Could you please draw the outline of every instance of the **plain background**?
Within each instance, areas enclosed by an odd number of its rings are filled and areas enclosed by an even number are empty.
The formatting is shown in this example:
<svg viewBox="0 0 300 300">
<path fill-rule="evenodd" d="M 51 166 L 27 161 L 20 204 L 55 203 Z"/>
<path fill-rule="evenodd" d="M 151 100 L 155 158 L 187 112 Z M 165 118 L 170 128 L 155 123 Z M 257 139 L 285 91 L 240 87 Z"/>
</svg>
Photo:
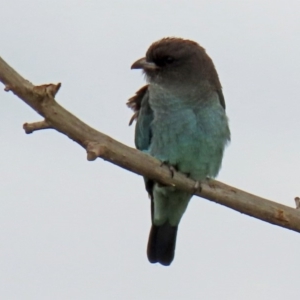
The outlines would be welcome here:
<svg viewBox="0 0 300 300">
<path fill-rule="evenodd" d="M 146 247 L 150 225 L 150 209 L 142 178 L 104 161 L 87 162 L 85 151 L 63 135 L 51 130 L 25 135 L 22 126 L 23 122 L 33 122 L 42 119 L 35 112 L 11 93 L 0 92 L 0 299 L 9 299 L 243 299 L 296 299 L 300 297 L 299 234 L 252 218 L 200 198 L 192 200 L 180 226 L 175 260 L 170 267 L 149 264 L 146 257 Z M 162 37 L 177 36 L 195 40 L 205 47 L 215 64 L 223 87 L 233 139 L 226 152 L 218 180 L 263 197 L 294 207 L 294 196 L 300 196 L 300 131 L 299 79 L 300 75 L 300 1 L 255 0 L 189 1 L 146 1 L 136 0 L 120 1 L 46 0 L 2 1 L 0 15 L 1 56 L 24 77 L 35 84 L 63 82 L 57 97 L 58 102 L 85 122 L 97 129 L 128 145 L 133 146 L 134 127 L 127 127 L 132 113 L 124 103 L 145 83 L 141 72 L 130 70 L 131 63 L 144 55 L 149 45 Z"/>
</svg>

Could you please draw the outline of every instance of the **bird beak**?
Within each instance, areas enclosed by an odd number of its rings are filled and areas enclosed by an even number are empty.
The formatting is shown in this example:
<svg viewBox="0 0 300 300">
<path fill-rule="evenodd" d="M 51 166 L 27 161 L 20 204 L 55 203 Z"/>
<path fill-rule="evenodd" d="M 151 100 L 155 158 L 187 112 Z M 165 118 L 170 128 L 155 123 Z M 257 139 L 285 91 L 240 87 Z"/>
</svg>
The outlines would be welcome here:
<svg viewBox="0 0 300 300">
<path fill-rule="evenodd" d="M 151 70 L 155 70 L 160 68 L 154 63 L 152 62 L 147 62 L 146 58 L 142 58 L 138 60 L 132 64 L 131 69 L 138 69 Z"/>
</svg>

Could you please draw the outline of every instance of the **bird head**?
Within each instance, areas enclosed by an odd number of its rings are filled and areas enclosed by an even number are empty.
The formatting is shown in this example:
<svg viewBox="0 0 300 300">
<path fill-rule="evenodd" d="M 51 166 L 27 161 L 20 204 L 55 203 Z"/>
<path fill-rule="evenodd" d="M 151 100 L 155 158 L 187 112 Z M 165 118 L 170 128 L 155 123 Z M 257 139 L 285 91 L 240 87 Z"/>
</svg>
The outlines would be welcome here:
<svg viewBox="0 0 300 300">
<path fill-rule="evenodd" d="M 130 69 L 142 69 L 148 82 L 162 85 L 191 84 L 201 81 L 207 81 L 219 88 L 221 87 L 216 70 L 211 59 L 206 53 L 205 49 L 198 44 L 196 42 L 179 38 L 163 38 L 150 46 L 146 53 L 146 56 L 133 63 Z"/>
</svg>

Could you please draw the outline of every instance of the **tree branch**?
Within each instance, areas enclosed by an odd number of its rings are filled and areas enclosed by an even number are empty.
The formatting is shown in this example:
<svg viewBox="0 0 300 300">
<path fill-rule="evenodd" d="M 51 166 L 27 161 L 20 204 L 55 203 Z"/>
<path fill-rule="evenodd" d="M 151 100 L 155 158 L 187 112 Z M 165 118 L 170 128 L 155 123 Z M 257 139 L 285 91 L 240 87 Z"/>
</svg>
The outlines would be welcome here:
<svg viewBox="0 0 300 300">
<path fill-rule="evenodd" d="M 54 98 L 61 85 L 47 84 L 48 85 L 35 86 L 31 83 L 23 78 L 4 61 L 0 58 L 0 80 L 5 86 L 4 91 L 11 91 L 32 108 L 45 119 L 44 121 L 30 124 L 25 124 L 24 128 L 27 134 L 36 130 L 52 128 L 67 136 L 84 148 L 87 152 L 87 160 L 92 161 L 99 157 L 121 167 L 137 174 L 142 175 L 166 185 L 175 186 L 180 189 L 193 193 L 196 195 L 226 206 L 240 212 L 267 222 L 289 229 L 300 232 L 300 211 L 298 210 L 248 193 L 214 180 L 210 180 L 201 183 L 201 187 L 195 192 L 194 190 L 195 182 L 182 174 L 175 172 L 171 178 L 169 169 L 161 164 L 157 159 L 137 150 L 124 145 L 108 136 L 88 126 L 57 103 Z"/>
</svg>

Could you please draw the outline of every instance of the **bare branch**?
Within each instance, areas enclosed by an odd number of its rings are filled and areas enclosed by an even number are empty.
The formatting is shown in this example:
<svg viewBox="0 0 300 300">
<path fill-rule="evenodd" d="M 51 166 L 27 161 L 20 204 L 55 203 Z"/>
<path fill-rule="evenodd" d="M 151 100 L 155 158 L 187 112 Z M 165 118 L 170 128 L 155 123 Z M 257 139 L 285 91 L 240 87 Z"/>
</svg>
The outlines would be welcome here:
<svg viewBox="0 0 300 300">
<path fill-rule="evenodd" d="M 45 120 L 43 121 L 32 123 L 27 123 L 23 124 L 23 129 L 25 130 L 26 134 L 30 134 L 34 132 L 35 131 L 46 129 L 49 129 L 53 127 Z"/>
<path fill-rule="evenodd" d="M 38 113 L 46 119 L 43 124 L 39 121 L 40 129 L 47 124 L 51 124 L 51 128 L 55 129 L 68 137 L 86 149 L 87 153 L 87 159 L 91 161 L 99 157 L 121 167 L 137 174 L 142 175 L 160 182 L 166 185 L 176 186 L 176 188 L 195 193 L 195 182 L 182 174 L 175 172 L 173 178 L 168 168 L 164 166 L 156 159 L 135 149 L 126 146 L 106 135 L 88 126 L 57 103 L 53 98 L 61 85 L 49 85 L 35 86 L 21 76 L 8 65 L 5 61 L 0 58 L 0 80 L 5 86 L 6 91 L 11 91 L 31 107 Z M 298 210 L 248 193 L 214 180 L 210 180 L 201 183 L 201 186 L 196 193 L 196 195 L 226 206 L 240 212 L 267 222 L 299 232 L 300 232 L 300 211 Z"/>
</svg>

